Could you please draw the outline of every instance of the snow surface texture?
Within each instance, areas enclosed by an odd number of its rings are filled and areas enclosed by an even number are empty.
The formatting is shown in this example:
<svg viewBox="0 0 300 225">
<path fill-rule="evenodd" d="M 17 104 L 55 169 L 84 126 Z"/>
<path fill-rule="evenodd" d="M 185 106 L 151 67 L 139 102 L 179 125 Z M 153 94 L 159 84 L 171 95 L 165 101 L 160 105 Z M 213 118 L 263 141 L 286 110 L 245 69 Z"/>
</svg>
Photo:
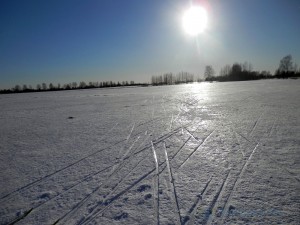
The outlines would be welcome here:
<svg viewBox="0 0 300 225">
<path fill-rule="evenodd" d="M 100 89 L 56 92 L 0 95 L 0 188 L 0 224 L 34 224 L 38 225 L 59 224 L 236 224 L 300 224 L 300 137 L 299 117 L 300 113 L 300 80 L 268 80 L 264 81 L 216 83 L 206 83 L 174 86 Z"/>
</svg>

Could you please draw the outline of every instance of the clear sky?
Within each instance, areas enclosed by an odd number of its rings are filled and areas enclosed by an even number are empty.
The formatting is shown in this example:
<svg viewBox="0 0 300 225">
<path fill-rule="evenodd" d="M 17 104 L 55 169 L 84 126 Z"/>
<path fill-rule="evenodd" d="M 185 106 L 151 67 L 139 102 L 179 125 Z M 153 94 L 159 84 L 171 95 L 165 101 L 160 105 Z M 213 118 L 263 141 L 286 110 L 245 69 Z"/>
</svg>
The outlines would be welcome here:
<svg viewBox="0 0 300 225">
<path fill-rule="evenodd" d="M 221 0 L 202 1 L 180 0 L 28 0 L 0 0 L 0 89 L 12 87 L 16 84 L 36 85 L 43 82 L 56 84 L 61 83 L 87 81 L 102 81 L 111 80 L 115 81 L 132 80 L 139 82 L 149 82 L 152 75 L 157 75 L 167 72 L 175 73 L 185 71 L 193 73 L 197 76 L 203 74 L 205 65 L 211 64 L 218 74 L 221 67 L 227 64 L 247 61 L 253 64 L 254 71 L 268 70 L 273 73 L 278 66 L 280 59 L 289 53 L 300 67 L 300 0 Z M 201 4 L 206 8 L 208 16 L 207 29 L 196 37 L 189 36 L 183 31 L 181 21 L 183 13 L 191 4 Z"/>
</svg>

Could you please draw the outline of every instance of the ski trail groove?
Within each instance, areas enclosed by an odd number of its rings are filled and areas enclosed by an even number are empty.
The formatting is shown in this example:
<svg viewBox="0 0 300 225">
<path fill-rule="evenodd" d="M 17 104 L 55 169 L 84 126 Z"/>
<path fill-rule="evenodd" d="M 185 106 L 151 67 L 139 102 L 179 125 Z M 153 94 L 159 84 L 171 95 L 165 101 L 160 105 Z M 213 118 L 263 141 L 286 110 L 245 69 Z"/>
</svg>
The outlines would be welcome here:
<svg viewBox="0 0 300 225">
<path fill-rule="evenodd" d="M 73 166 L 81 162 L 86 159 L 91 157 L 103 151 L 111 148 L 127 140 L 128 139 L 124 139 L 111 145 L 94 152 L 72 163 L 43 177 L 42 177 L 39 179 L 17 189 L 5 195 L 0 198 L 0 202 L 1 202 L 7 198 L 15 194 L 18 194 L 20 191 L 28 189 L 33 186 L 38 184 L 43 181 Z M 108 135 L 117 125 L 119 123 L 116 123 L 104 136 Z"/>
<path fill-rule="evenodd" d="M 252 128 L 250 132 L 249 137 L 251 137 L 257 126 L 260 120 L 265 112 L 266 111 L 263 111 L 255 122 L 253 127 Z"/>
<path fill-rule="evenodd" d="M 177 211 L 177 213 L 179 218 L 180 224 L 183 224 L 181 215 L 179 206 L 178 199 L 175 186 L 173 174 L 171 169 L 168 156 L 166 146 L 164 142 L 164 149 L 166 161 L 167 166 L 170 180 L 170 182 L 172 186 L 174 198 Z"/>
<path fill-rule="evenodd" d="M 173 122 L 173 114 L 172 112 L 172 117 L 171 118 L 169 130 L 173 129 L 172 128 Z"/>
<path fill-rule="evenodd" d="M 125 194 L 135 186 L 138 184 L 154 172 L 156 171 L 154 177 L 158 175 L 157 174 L 156 165 L 154 168 L 145 174 L 135 181 L 128 187 L 123 190 L 114 196 L 107 200 L 107 206 L 105 206 L 105 208 L 95 211 L 94 213 L 80 222 L 79 224 L 83 225 L 93 220 L 100 214 L 105 211 L 107 207 L 108 207 L 115 201 Z M 170 137 L 176 133 L 180 130 L 181 126 L 173 130 L 173 132 L 170 132 L 156 139 L 156 141 L 152 141 L 152 145 L 157 144 Z M 166 162 L 165 161 L 161 163 L 159 163 L 158 167 L 164 164 Z M 150 147 L 145 147 L 144 150 L 148 149 Z M 162 170 L 161 172 L 167 167 L 165 166 Z M 188 123 L 184 126 L 186 126 L 191 123 Z M 173 159 L 172 157 L 171 161 Z"/>
<path fill-rule="evenodd" d="M 180 131 L 178 130 L 182 127 L 178 127 L 180 128 L 177 128 L 159 137 L 152 141 L 155 144 L 157 144 L 167 139 L 178 132 Z M 136 155 L 148 149 L 149 148 L 151 148 L 151 144 L 150 144 L 148 145 L 147 145 L 142 149 L 141 150 L 134 153 L 133 155 Z"/>
<path fill-rule="evenodd" d="M 103 186 L 106 182 L 105 183 L 101 183 L 100 186 L 97 187 L 76 205 L 70 211 L 60 218 L 54 223 L 58 223 L 68 215 L 79 208 L 95 193 Z M 34 208 L 37 208 L 51 200 L 55 199 L 55 198 L 81 183 L 99 173 L 112 167 L 117 166 L 114 164 L 112 165 L 107 167 L 101 170 L 94 173 L 95 174 L 90 174 L 88 175 L 76 184 L 72 186 L 63 192 L 62 192 L 50 199 L 46 202 L 44 202 L 40 205 L 39 205 Z M 177 133 L 180 129 L 182 127 L 178 127 L 172 131 L 167 133 L 156 139 L 153 143 L 157 144 Z M 106 149 L 108 149 L 118 144 L 118 143 L 126 141 L 126 139 L 119 142 L 93 153 L 79 160 L 65 168 L 65 169 L 91 156 L 96 154 L 100 151 L 102 151 Z M 134 155 L 128 156 L 124 157 L 124 161 L 132 157 Z M 149 145 L 142 150 L 143 151 L 149 148 Z M 137 152 L 133 154 L 135 155 L 138 154 L 142 151 Z M 57 173 L 63 170 L 64 168 L 59 171 L 55 171 Z M 185 125 L 183 126 L 188 126 L 191 122 Z M 147 176 L 151 174 L 153 171 L 151 173 L 147 175 Z M 50 174 L 49 177 L 53 175 Z M 164 162 L 160 164 L 162 165 Z M 138 135 L 137 133 L 135 136 Z M 37 183 L 38 181 L 34 182 Z"/>
<path fill-rule="evenodd" d="M 215 210 L 214 209 L 219 198 L 222 194 L 225 184 L 229 176 L 230 172 L 230 170 L 229 170 L 219 189 L 215 196 L 214 197 L 208 209 L 208 211 L 209 215 L 205 218 L 205 220 L 203 224 L 211 224 L 214 218 L 214 215 L 213 214 Z"/>
<path fill-rule="evenodd" d="M 156 170 L 156 166 L 155 168 L 151 170 L 151 171 L 146 174 L 145 174 L 139 179 L 135 182 L 129 187 L 107 201 L 109 205 L 110 204 L 116 200 L 128 191 L 133 187 L 139 183 Z M 164 140 L 168 138 L 174 134 L 178 132 L 178 130 L 182 127 L 179 127 L 174 130 L 175 131 L 177 132 L 170 132 L 162 136 L 166 136 L 163 139 L 159 138 L 155 139 L 158 141 L 154 142 L 152 141 L 151 147 L 155 142 L 155 144 L 159 143 Z M 92 216 L 83 221 L 83 225 L 84 224 L 88 221 L 92 220 L 94 218 L 105 209 L 99 211 L 92 214 L 95 216 Z M 162 165 L 166 162 L 165 161 L 161 163 L 158 166 Z M 159 174 L 163 171 L 166 166 L 162 169 L 162 171 L 157 174 Z M 145 147 L 144 150 L 149 148 L 150 147 Z"/>
<path fill-rule="evenodd" d="M 186 127 L 190 125 L 188 124 L 191 124 L 194 120 L 193 121 L 188 123 L 184 125 L 179 126 L 171 131 L 170 131 L 165 134 L 164 134 L 152 141 L 155 145 L 169 138 L 173 135 L 177 133 L 181 130 L 182 127 Z M 139 151 L 134 153 L 134 155 L 138 154 L 143 151 L 148 150 L 146 149 L 151 148 L 151 144 L 147 145 L 142 149 Z M 184 143 L 185 145 L 186 143 L 189 139 Z M 184 145 L 181 147 L 182 148 Z"/>
<path fill-rule="evenodd" d="M 126 139 L 127 141 L 128 142 L 130 138 L 135 127 L 135 123 L 134 123 L 128 136 Z"/>
<path fill-rule="evenodd" d="M 271 137 L 273 131 L 276 123 L 277 123 L 277 119 L 273 121 L 271 128 L 269 132 L 269 135 L 267 136 Z"/>
<path fill-rule="evenodd" d="M 107 194 L 108 198 L 103 204 L 104 204 L 104 208 L 100 209 L 93 213 L 92 211 L 83 222 L 83 224 L 84 224 L 89 221 L 93 220 L 95 218 L 101 213 L 103 214 L 108 208 L 112 206 L 111 202 L 112 203 L 117 198 L 114 196 L 112 196 L 117 188 L 123 181 L 124 180 L 130 175 L 132 171 L 134 171 L 137 166 L 146 158 L 142 158 L 126 175 L 127 176 L 122 177 L 120 181 L 113 187 L 112 186 L 112 190 Z M 116 196 L 118 196 L 117 194 Z"/>
<path fill-rule="evenodd" d="M 154 172 L 156 171 L 156 168 L 154 168 L 148 172 L 140 177 L 140 178 L 133 182 L 130 186 L 126 188 L 122 191 L 117 194 L 109 199 L 108 202 L 109 202 L 108 205 L 111 204 L 125 194 L 135 186 L 138 184 Z M 82 225 L 87 223 L 95 218 L 101 213 L 102 213 L 102 210 L 100 210 L 96 212 L 88 218 L 87 218 L 79 224 L 81 224 Z M 159 164 L 162 165 L 163 163 Z M 156 175 L 155 173 L 154 177 Z"/>
<path fill-rule="evenodd" d="M 114 164 L 107 167 L 101 170 L 89 175 L 81 181 L 72 186 L 63 192 L 53 197 L 34 208 L 35 209 L 46 203 L 51 200 L 66 192 L 72 188 L 73 188 L 84 181 L 95 175 L 99 174 L 99 173 L 104 171 L 112 167 L 114 167 L 116 166 L 115 162 Z M 125 160 L 129 159 L 133 155 L 127 156 L 127 155 L 130 151 L 136 142 L 140 137 L 139 135 L 138 137 L 131 146 L 126 152 L 124 156 L 122 161 L 120 162 L 119 163 L 118 168 L 113 171 L 110 175 L 109 177 L 111 177 L 117 172 L 118 172 L 123 165 Z M 66 215 L 64 215 L 64 216 L 57 220 L 57 222 L 58 222 L 62 219 L 66 217 Z M 88 194 L 87 198 L 88 197 L 87 199 L 83 199 L 84 202 L 83 203 L 87 201 L 90 196 Z M 96 188 L 91 194 L 95 193 L 95 191 L 100 190 L 98 189 L 100 188 Z M 74 209 L 79 207 L 76 207 L 71 210 L 71 211 L 76 210 Z M 81 204 L 77 206 L 81 207 L 83 205 Z M 100 187 L 104 184 L 102 184 L 98 187 Z M 113 188 L 116 188 L 119 184 L 115 187 Z M 127 173 L 126 178 L 128 175 Z M 66 213 L 69 214 L 70 212 Z M 147 136 L 146 140 L 148 138 Z M 140 146 L 137 148 L 138 149 Z M 109 181 L 108 179 L 107 181 Z"/>
<path fill-rule="evenodd" d="M 251 143 L 253 142 L 251 141 L 246 137 L 240 133 L 235 130 L 233 131 L 240 136 L 248 142 Z"/>
<path fill-rule="evenodd" d="M 110 168 L 114 166 L 115 165 L 111 165 L 92 174 L 90 174 L 86 176 L 78 182 L 61 192 L 45 201 L 31 208 L 31 212 L 34 211 L 35 211 L 40 207 L 55 199 L 65 193 L 72 189 L 78 185 L 82 183 L 87 180 L 88 180 L 92 177 Z"/>
<path fill-rule="evenodd" d="M 149 134 L 147 134 L 147 130 L 145 135 L 147 135 L 147 136 L 142 142 L 136 149 L 133 153 L 128 156 L 127 156 L 123 159 L 125 160 L 132 157 L 132 156 L 136 155 L 141 152 L 140 150 L 138 153 L 136 151 L 142 147 L 143 145 L 144 147 L 144 143 L 149 139 L 152 134 L 152 132 Z"/>
<path fill-rule="evenodd" d="M 134 141 L 132 145 L 131 144 L 130 149 L 129 147 L 122 158 L 122 161 L 124 161 L 124 160 L 127 156 L 135 144 L 140 138 L 140 136 L 138 136 Z"/>
<path fill-rule="evenodd" d="M 125 139 L 122 140 L 107 147 L 103 148 L 88 155 L 70 164 L 43 177 L 17 189 L 1 197 L 0 200 L 1 202 L 6 199 L 6 198 L 18 193 L 19 192 L 23 190 L 27 189 L 43 181 L 48 178 L 52 177 L 52 176 L 69 168 L 81 162 L 86 159 L 91 157 L 103 151 L 111 148 L 127 140 Z"/>
<path fill-rule="evenodd" d="M 192 224 L 194 224 L 194 221 L 197 207 L 202 199 L 203 196 L 207 189 L 207 188 L 209 185 L 212 179 L 212 176 L 206 183 L 202 191 L 201 192 L 197 197 L 192 206 L 189 210 L 185 217 L 184 218 L 182 225 L 183 223 L 183 225 L 187 223 L 188 222 Z"/>
<path fill-rule="evenodd" d="M 156 170 L 156 174 L 158 174 L 157 171 L 156 167 L 150 171 L 142 176 L 131 185 L 113 197 L 112 197 L 107 201 L 108 203 L 107 207 L 120 197 L 126 193 L 132 188 L 143 180 L 151 174 Z M 182 126 L 180 126 L 172 131 L 156 139 L 156 141 L 151 141 L 152 143 L 151 145 L 157 144 L 173 135 L 173 134 L 177 133 Z M 93 215 L 91 215 L 87 218 L 80 222 L 80 224 L 85 224 L 90 221 L 94 219 L 98 214 L 103 213 L 101 212 L 105 210 L 105 208 L 103 209 L 93 213 Z M 193 121 L 186 124 L 183 126 L 188 126 L 188 124 L 191 124 L 195 119 Z M 150 147 L 148 146 L 143 149 L 144 151 Z M 158 167 L 163 164 L 166 162 L 163 162 L 159 164 Z M 189 139 L 185 142 L 186 143 Z M 181 147 L 179 150 L 182 149 Z M 174 158 L 173 156 L 172 160 Z M 158 222 L 160 221 L 158 220 L 157 220 Z"/>
<path fill-rule="evenodd" d="M 185 141 L 179 148 L 173 156 L 171 156 L 171 159 L 175 158 L 176 156 L 179 152 L 186 144 L 191 138 L 191 137 L 190 135 L 188 139 L 187 137 L 187 141 L 186 139 Z"/>
<path fill-rule="evenodd" d="M 11 222 L 10 222 L 6 225 L 13 225 L 17 223 L 22 220 L 30 214 L 33 209 L 31 208 L 30 210 L 26 211 L 25 212 L 25 213 Z"/>
<path fill-rule="evenodd" d="M 123 176 L 119 182 L 113 187 L 112 186 L 112 190 L 106 195 L 108 196 L 112 196 L 110 195 L 114 194 L 115 190 L 121 185 L 124 180 L 126 180 L 126 179 L 131 173 L 133 171 L 139 166 L 141 162 L 147 158 L 145 157 L 143 157 L 126 175 L 127 176 Z M 106 202 L 104 203 L 108 205 L 109 201 Z M 106 210 L 104 209 L 101 211 L 103 212 Z M 147 153 L 146 157 L 148 155 Z"/>
<path fill-rule="evenodd" d="M 112 167 L 116 166 L 116 165 L 114 162 L 113 164 L 101 170 L 89 175 L 84 179 L 81 182 L 77 183 L 66 190 L 64 192 L 60 193 L 56 196 L 52 198 L 45 202 L 44 202 L 38 206 L 34 208 L 34 209 L 44 204 L 53 199 L 66 192 L 73 188 L 84 181 L 95 175 L 99 174 L 99 173 L 104 171 Z M 124 158 L 124 161 L 132 157 L 130 156 L 126 157 L 128 158 Z M 112 175 L 111 173 L 110 178 Z"/>
<path fill-rule="evenodd" d="M 190 141 L 191 137 L 189 137 L 177 151 L 173 156 L 170 156 L 170 161 L 172 161 L 180 151 L 180 149 L 181 151 L 183 147 L 188 141 L 189 139 Z M 167 165 L 165 165 L 160 172 L 160 174 L 165 170 L 166 166 Z M 162 165 L 166 162 L 165 161 L 160 164 Z"/>
<path fill-rule="evenodd" d="M 105 184 L 109 183 L 111 181 L 108 179 L 106 181 L 102 183 L 98 186 L 89 194 L 83 199 L 74 207 L 70 211 L 60 218 L 57 220 L 60 221 L 66 218 L 69 214 L 73 212 L 73 214 L 81 207 L 82 207 L 85 202 L 95 193 Z M 121 161 L 116 164 L 115 163 L 112 165 L 106 168 L 107 169 L 113 167 L 114 167 L 114 168 L 111 173 L 108 177 L 109 178 L 111 178 L 122 168 L 123 168 L 125 161 L 126 160 L 131 158 L 131 156 Z M 136 141 L 131 145 L 130 149 L 132 148 Z M 126 178 L 128 175 L 127 173 Z M 116 165 L 118 167 L 115 167 Z M 130 170 L 129 174 L 131 172 Z M 115 187 L 116 188 L 118 185 Z"/>
<path fill-rule="evenodd" d="M 123 168 L 123 167 L 126 162 L 125 158 L 129 153 L 138 139 L 140 138 L 138 137 L 128 149 L 125 153 L 121 160 L 116 164 L 114 166 L 113 170 L 110 175 L 110 177 L 114 176 L 114 174 L 116 174 L 119 170 Z"/>
<path fill-rule="evenodd" d="M 154 204 L 155 214 L 156 220 L 158 225 L 159 225 L 159 168 L 157 156 L 152 140 L 151 142 L 152 150 L 155 163 L 156 172 L 156 176 L 154 176 L 154 183 L 153 194 L 155 202 Z"/>
<path fill-rule="evenodd" d="M 236 140 L 237 140 L 239 147 L 238 148 L 241 153 L 243 157 L 244 158 L 245 158 L 245 154 L 241 147 L 241 144 L 237 136 L 237 132 L 234 131 L 234 135 Z"/>
<path fill-rule="evenodd" d="M 228 211 L 229 207 L 232 197 L 232 195 L 238 184 L 238 182 L 241 178 L 247 166 L 252 158 L 253 154 L 255 153 L 257 148 L 259 144 L 258 142 L 245 162 L 235 180 L 233 186 L 230 191 L 230 193 L 227 198 L 224 204 L 223 210 L 221 214 L 221 218 L 222 224 L 223 224 L 226 218 Z"/>
<path fill-rule="evenodd" d="M 199 140 L 186 128 L 184 129 L 188 132 L 189 136 L 191 136 L 195 141 L 199 143 Z"/>
<path fill-rule="evenodd" d="M 203 145 L 208 138 L 212 135 L 215 130 L 214 128 L 214 130 L 210 132 L 210 133 L 199 145 L 194 148 L 194 149 L 188 156 L 179 166 L 177 169 L 178 170 L 183 166 L 196 151 Z"/>
</svg>

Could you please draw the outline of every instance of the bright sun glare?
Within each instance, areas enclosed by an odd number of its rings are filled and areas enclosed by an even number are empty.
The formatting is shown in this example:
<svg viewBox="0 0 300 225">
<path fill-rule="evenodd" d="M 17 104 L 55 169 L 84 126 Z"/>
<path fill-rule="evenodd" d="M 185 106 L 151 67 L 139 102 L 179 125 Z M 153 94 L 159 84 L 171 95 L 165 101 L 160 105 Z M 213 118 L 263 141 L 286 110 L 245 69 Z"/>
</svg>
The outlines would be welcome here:
<svg viewBox="0 0 300 225">
<path fill-rule="evenodd" d="M 186 33 L 193 36 L 198 35 L 198 34 L 203 32 L 206 27 L 207 23 L 207 14 L 205 9 L 199 6 L 193 6 L 186 11 L 185 12 L 182 19 L 183 25 L 183 27 Z"/>
</svg>

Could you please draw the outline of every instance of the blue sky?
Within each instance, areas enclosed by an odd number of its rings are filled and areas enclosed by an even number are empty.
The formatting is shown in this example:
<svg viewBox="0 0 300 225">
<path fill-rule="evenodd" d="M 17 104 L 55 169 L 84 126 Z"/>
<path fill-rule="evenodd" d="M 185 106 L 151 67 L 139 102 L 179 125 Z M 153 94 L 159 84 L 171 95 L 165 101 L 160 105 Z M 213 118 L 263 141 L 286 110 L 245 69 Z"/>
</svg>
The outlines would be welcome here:
<svg viewBox="0 0 300 225">
<path fill-rule="evenodd" d="M 173 0 L 50 0 L 46 1 L 36 0 L 1 0 L 0 5 L 0 89 L 12 87 L 16 84 L 30 84 L 34 86 L 38 83 L 65 83 L 75 81 L 100 81 L 111 80 L 115 81 L 132 80 L 139 82 L 148 82 L 152 76 L 167 72 L 174 72 L 187 71 L 199 76 L 203 74 L 205 65 L 212 65 L 218 74 L 221 67 L 227 64 L 247 61 L 253 64 L 254 70 L 269 70 L 273 73 L 278 66 L 280 59 L 289 53 L 300 67 L 300 1 L 294 0 L 213 0 L 209 1 Z M 191 3 L 205 5 L 208 15 L 208 25 L 206 31 L 196 37 L 188 36 L 182 29 L 181 20 L 184 10 L 188 8 Z"/>
</svg>

